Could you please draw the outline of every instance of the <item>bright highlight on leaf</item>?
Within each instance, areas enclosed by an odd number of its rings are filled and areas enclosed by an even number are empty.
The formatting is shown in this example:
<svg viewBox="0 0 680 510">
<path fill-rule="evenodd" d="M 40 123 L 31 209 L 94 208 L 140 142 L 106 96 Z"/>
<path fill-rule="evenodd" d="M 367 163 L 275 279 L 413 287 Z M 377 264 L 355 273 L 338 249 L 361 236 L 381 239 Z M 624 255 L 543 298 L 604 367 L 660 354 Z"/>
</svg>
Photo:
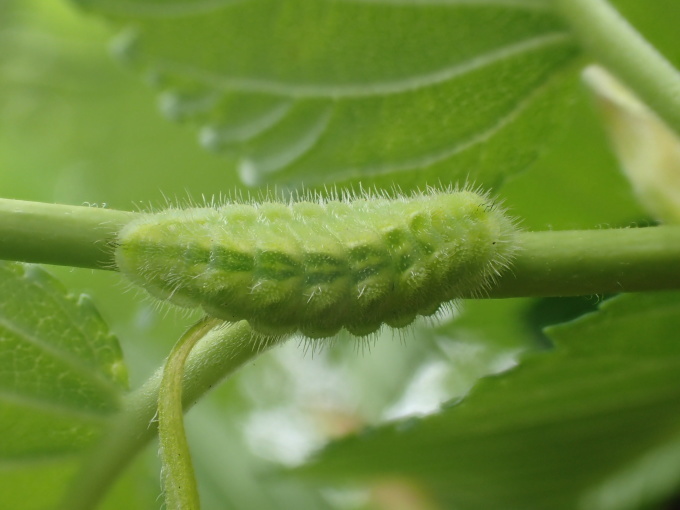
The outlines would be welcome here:
<svg viewBox="0 0 680 510">
<path fill-rule="evenodd" d="M 448 193 L 434 192 L 393 199 L 367 196 L 331 200 L 249 203 L 231 203 L 215 208 L 178 209 L 144 215 L 121 230 L 115 259 L 121 272 L 159 298 L 184 307 L 201 306 L 210 315 L 229 321 L 248 320 L 254 330 L 271 336 L 299 331 L 311 338 L 333 337 L 342 327 L 357 336 L 372 334 L 384 324 L 397 328 L 409 325 L 418 315 L 431 316 L 454 298 L 483 293 L 494 277 L 507 266 L 515 250 L 513 221 L 487 196 L 466 190 Z"/>
</svg>

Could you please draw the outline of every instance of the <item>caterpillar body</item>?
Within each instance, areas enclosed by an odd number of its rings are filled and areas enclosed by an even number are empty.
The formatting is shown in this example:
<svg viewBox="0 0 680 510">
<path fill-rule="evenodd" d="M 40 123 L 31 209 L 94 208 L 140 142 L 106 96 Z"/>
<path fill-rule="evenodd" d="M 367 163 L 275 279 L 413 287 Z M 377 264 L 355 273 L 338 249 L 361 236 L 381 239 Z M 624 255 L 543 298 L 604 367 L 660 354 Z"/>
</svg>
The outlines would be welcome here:
<svg viewBox="0 0 680 510">
<path fill-rule="evenodd" d="M 417 316 L 432 316 L 446 303 L 463 296 L 482 294 L 496 275 L 508 265 L 515 250 L 515 223 L 486 195 L 470 191 L 426 192 L 394 199 L 383 197 L 347 197 L 335 200 L 249 203 L 231 203 L 211 208 L 173 209 L 153 214 L 144 214 L 124 227 L 119 235 L 115 256 L 119 270 L 156 297 L 186 308 L 200 306 L 210 315 L 229 321 L 247 320 L 255 331 L 276 336 L 298 331 L 310 338 L 332 337 L 342 328 L 359 337 L 373 333 L 384 324 L 397 328 L 409 325 Z"/>
</svg>

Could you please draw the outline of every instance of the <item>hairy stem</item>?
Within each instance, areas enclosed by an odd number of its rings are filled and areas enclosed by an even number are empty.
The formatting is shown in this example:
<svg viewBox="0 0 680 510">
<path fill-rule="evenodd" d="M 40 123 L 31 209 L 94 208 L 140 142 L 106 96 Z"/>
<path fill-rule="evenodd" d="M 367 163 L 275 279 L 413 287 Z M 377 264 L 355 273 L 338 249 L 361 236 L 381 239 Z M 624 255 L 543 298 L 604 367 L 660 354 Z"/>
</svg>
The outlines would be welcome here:
<svg viewBox="0 0 680 510">
<path fill-rule="evenodd" d="M 159 369 L 141 388 L 129 395 L 122 409 L 105 438 L 95 449 L 81 470 L 60 506 L 61 510 L 89 510 L 94 509 L 117 477 L 149 441 L 155 437 L 157 430 L 156 415 L 163 370 Z M 253 332 L 245 321 L 211 330 L 192 350 L 186 362 L 183 381 L 182 402 L 186 411 L 203 395 L 222 380 L 243 365 L 272 346 L 285 340 L 285 337 L 272 337 L 259 335 Z"/>
<path fill-rule="evenodd" d="M 586 295 L 608 293 L 680 289 L 680 226 L 660 226 L 662 227 L 568 231 L 523 232 L 518 235 L 519 249 L 510 269 L 504 273 L 485 296 L 494 298 Z M 111 270 L 116 270 L 112 251 L 118 229 L 135 217 L 135 213 L 75 206 L 66 206 L 8 200 L 0 200 L 0 259 L 5 259 Z"/>
<path fill-rule="evenodd" d="M 636 92 L 640 99 L 648 105 L 680 135 L 680 73 L 650 44 L 605 0 L 554 0 L 557 7 L 567 21 L 586 50 L 605 67 Z"/>
<path fill-rule="evenodd" d="M 192 349 L 209 331 L 224 322 L 218 319 L 205 317 L 189 329 L 174 346 L 164 366 L 158 402 L 158 429 L 160 449 L 160 457 L 162 464 L 162 475 L 166 506 L 170 510 L 198 510 L 200 506 L 197 485 L 183 421 L 182 386 L 185 363 Z"/>
</svg>

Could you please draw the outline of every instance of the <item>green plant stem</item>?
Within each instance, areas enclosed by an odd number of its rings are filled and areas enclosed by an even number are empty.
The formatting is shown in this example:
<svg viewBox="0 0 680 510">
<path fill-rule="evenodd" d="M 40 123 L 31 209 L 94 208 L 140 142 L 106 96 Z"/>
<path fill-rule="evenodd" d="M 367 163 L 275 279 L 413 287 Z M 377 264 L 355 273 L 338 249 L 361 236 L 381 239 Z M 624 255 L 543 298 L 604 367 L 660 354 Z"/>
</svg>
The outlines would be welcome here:
<svg viewBox="0 0 680 510">
<path fill-rule="evenodd" d="M 198 510 L 200 507 L 198 490 L 183 421 L 182 385 L 185 363 L 193 347 L 212 329 L 220 325 L 223 321 L 213 318 L 205 317 L 189 329 L 174 346 L 165 364 L 159 393 L 158 408 L 158 428 L 163 485 L 166 506 L 168 510 Z"/>
<path fill-rule="evenodd" d="M 142 387 L 128 396 L 123 408 L 106 436 L 90 455 L 62 502 L 60 510 L 93 510 L 117 477 L 149 441 L 155 437 L 157 430 L 156 415 L 163 370 L 158 370 Z M 255 334 L 244 321 L 226 327 L 213 329 L 192 349 L 186 362 L 183 381 L 182 400 L 185 412 L 203 395 L 222 380 L 243 365 L 272 346 L 285 340 L 285 337 L 269 337 Z"/>
<path fill-rule="evenodd" d="M 572 28 L 583 47 L 605 67 L 636 92 L 640 99 L 648 105 L 680 135 L 680 73 L 650 44 L 605 0 L 554 0 L 557 7 Z"/>
<path fill-rule="evenodd" d="M 134 217 L 135 213 L 90 207 L 60 205 L 5 199 L 0 199 L 0 259 L 100 269 L 113 269 L 113 243 L 120 228 Z"/>
<path fill-rule="evenodd" d="M 520 248 L 509 271 L 505 272 L 484 297 L 494 298 L 590 295 L 615 292 L 629 292 L 680 289 L 680 226 L 660 226 L 662 227 L 568 231 L 521 232 L 518 236 Z M 116 270 L 112 252 L 118 230 L 126 223 L 136 217 L 136 213 L 85 207 L 56 205 L 8 200 L 0 200 L 0 259 L 4 259 L 110 270 Z"/>
<path fill-rule="evenodd" d="M 520 235 L 521 251 L 512 264 L 511 268 L 489 292 L 490 298 L 523 297 L 574 296 L 624 292 L 680 289 L 680 226 L 662 226 L 660 227 L 590 230 L 584 231 L 557 231 L 527 232 Z"/>
</svg>

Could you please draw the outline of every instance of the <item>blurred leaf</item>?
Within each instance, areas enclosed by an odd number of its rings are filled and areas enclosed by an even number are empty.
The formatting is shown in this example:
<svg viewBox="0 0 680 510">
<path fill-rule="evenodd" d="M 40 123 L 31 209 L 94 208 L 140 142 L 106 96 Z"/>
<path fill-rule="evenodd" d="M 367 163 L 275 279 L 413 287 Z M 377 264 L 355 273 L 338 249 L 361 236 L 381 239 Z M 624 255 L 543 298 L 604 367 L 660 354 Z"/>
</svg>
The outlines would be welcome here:
<svg viewBox="0 0 680 510">
<path fill-rule="evenodd" d="M 563 116 L 564 97 L 577 49 L 547 2 L 531 0 L 463 3 L 278 0 L 187 2 L 76 0 L 81 6 L 114 19 L 118 25 L 130 27 L 117 42 L 118 52 L 137 66 L 165 91 L 161 103 L 168 116 L 177 119 L 191 119 L 204 125 L 200 138 L 207 147 L 227 152 L 238 159 L 241 179 L 250 186 L 267 182 L 316 184 L 361 179 L 364 184 L 401 185 L 406 188 L 421 184 L 470 180 L 489 187 L 530 164 L 549 131 Z"/>
<path fill-rule="evenodd" d="M 557 348 L 553 351 L 527 356 L 516 370 L 480 382 L 463 402 L 432 416 L 388 424 L 332 444 L 301 472 L 311 477 L 336 480 L 381 476 L 413 476 L 430 486 L 452 507 L 463 509 L 594 509 L 619 507 L 603 506 L 596 495 L 601 482 L 612 484 L 618 478 L 626 481 L 621 469 L 648 477 L 662 465 L 670 477 L 680 473 L 680 457 L 657 456 L 645 464 L 645 457 L 676 444 L 680 429 L 680 344 L 676 341 L 680 323 L 680 293 L 621 295 L 602 304 L 598 312 L 586 315 L 570 323 L 547 329 Z M 647 502 L 657 500 L 680 482 L 679 478 L 661 479 L 655 489 L 634 496 Z M 628 476 L 628 491 L 633 490 Z"/>
<path fill-rule="evenodd" d="M 621 174 L 617 160 L 611 152 L 598 117 L 594 115 L 591 99 L 582 88 L 570 110 L 571 116 L 563 119 L 565 134 L 547 145 L 538 162 L 526 171 L 509 180 L 500 191 L 512 213 L 522 218 L 522 227 L 529 230 L 598 228 L 629 225 L 650 220 L 647 214 L 635 201 L 629 184 Z M 680 15 L 680 3 L 676 0 L 656 0 L 652 2 L 640 2 L 636 0 L 612 0 L 611 2 L 653 44 L 676 66 L 680 66 L 680 48 L 677 35 L 677 20 Z"/>
<path fill-rule="evenodd" d="M 483 377 L 501 373 L 516 367 L 522 356 L 531 351 L 546 350 L 555 347 L 543 331 L 545 326 L 573 319 L 597 308 L 597 301 L 591 297 L 535 298 L 466 300 L 461 306 L 461 314 L 433 328 L 421 330 L 419 337 L 420 342 L 430 339 L 437 345 L 444 356 L 436 361 L 440 371 L 446 374 L 445 381 L 441 388 L 437 407 L 427 408 L 427 413 L 433 412 L 442 404 L 450 405 L 464 398 L 471 388 Z"/>
<path fill-rule="evenodd" d="M 622 169 L 641 204 L 654 219 L 669 223 L 680 223 L 680 138 L 659 117 L 637 98 L 635 94 L 604 69 L 596 65 L 591 65 L 583 72 L 584 80 L 591 90 L 608 133 L 614 151 L 617 155 Z"/>
<path fill-rule="evenodd" d="M 564 135 L 556 143 L 549 146 L 538 162 L 529 169 L 506 182 L 499 193 L 512 214 L 520 219 L 520 226 L 526 230 L 552 230 L 606 228 L 629 225 L 645 221 L 648 217 L 634 199 L 629 184 L 619 171 L 618 163 L 609 148 L 604 134 L 586 94 L 580 94 L 577 101 L 572 106 L 573 117 L 565 128 Z"/>
<path fill-rule="evenodd" d="M 462 302 L 460 316 L 437 327 L 432 331 L 437 335 L 461 336 L 470 340 L 491 344 L 500 348 L 517 348 L 521 346 L 529 346 L 538 347 L 544 344 L 543 338 L 536 342 L 531 322 L 526 320 L 532 308 L 539 300 L 528 298 L 517 299 L 489 299 L 467 300 Z"/>
<path fill-rule="evenodd" d="M 445 375 L 437 404 L 426 410 L 427 414 L 437 410 L 442 404 L 461 400 L 470 390 L 480 378 L 494 374 L 498 374 L 515 367 L 521 354 L 527 351 L 545 348 L 545 340 L 536 338 L 527 316 L 537 300 L 531 299 L 514 299 L 494 300 L 483 299 L 479 300 L 466 300 L 459 305 L 459 313 L 433 328 L 421 329 L 418 341 L 431 340 L 439 349 L 442 356 L 435 361 L 436 365 Z"/>
<path fill-rule="evenodd" d="M 66 481 L 75 457 L 100 436 L 110 416 L 118 410 L 121 396 L 127 385 L 127 374 L 118 343 L 86 296 L 70 297 L 60 284 L 37 266 L 1 262 L 0 267 L 0 438 L 0 507 L 17 509 L 42 507 L 35 501 L 54 498 L 54 491 Z M 35 492 L 35 478 L 43 480 L 46 486 Z"/>
<path fill-rule="evenodd" d="M 107 494 L 105 500 L 98 506 L 96 510 L 145 510 L 161 508 L 160 499 L 161 490 L 159 484 L 160 464 L 156 448 L 149 448 L 134 460 L 121 476 L 116 480 Z M 203 510 L 210 510 L 206 505 Z"/>
<path fill-rule="evenodd" d="M 102 24 L 86 17 L 69 2 L 45 2 L 41 0 L 2 0 L 1 4 L 9 11 L 7 17 L 0 16 L 0 136 L 0 185 L 3 197 L 73 204 L 96 203 L 127 210 L 186 199 L 189 193 L 194 197 L 232 191 L 238 179 L 227 162 L 200 149 L 182 127 L 165 122 L 156 111 L 152 91 L 140 85 L 137 79 L 112 61 L 106 47 L 111 33 Z M 88 271 L 83 279 L 86 285 L 101 276 Z M 200 168 L 201 172 L 187 172 L 188 168 Z M 110 280 L 101 288 L 110 288 Z"/>
</svg>

